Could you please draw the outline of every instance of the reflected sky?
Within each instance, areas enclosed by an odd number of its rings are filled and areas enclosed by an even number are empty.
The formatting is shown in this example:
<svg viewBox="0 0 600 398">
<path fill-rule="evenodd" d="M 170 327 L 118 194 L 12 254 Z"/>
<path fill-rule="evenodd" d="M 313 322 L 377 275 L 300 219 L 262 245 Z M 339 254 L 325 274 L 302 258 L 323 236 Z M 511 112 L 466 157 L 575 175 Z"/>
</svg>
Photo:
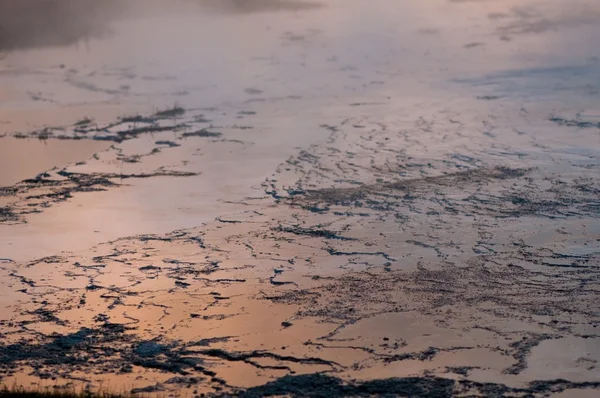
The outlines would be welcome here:
<svg viewBox="0 0 600 398">
<path fill-rule="evenodd" d="M 276 367 L 269 357 L 255 366 L 265 377 L 278 372 L 304 371 L 300 365 L 327 350 L 347 349 L 352 354 L 334 354 L 346 379 L 461 373 L 480 382 L 501 381 L 514 386 L 535 379 L 573 377 L 573 355 L 551 356 L 561 334 L 588 335 L 596 325 L 575 318 L 593 313 L 583 304 L 574 312 L 563 310 L 573 294 L 589 295 L 594 276 L 574 278 L 585 267 L 593 230 L 598 230 L 598 129 L 600 122 L 600 1 L 589 0 L 36 0 L 45 7 L 31 8 L 35 0 L 0 0 L 0 157 L 0 186 L 55 168 L 41 187 L 8 188 L 0 199 L 0 208 L 15 225 L 0 224 L 0 257 L 27 264 L 2 267 L 9 293 L 21 283 L 23 305 L 5 311 L 9 328 L 25 327 L 8 338 L 22 338 L 23 332 L 62 333 L 72 328 L 91 327 L 131 324 L 127 333 L 157 343 L 190 339 L 236 336 L 226 347 L 244 366 L 255 363 L 241 352 L 273 350 L 304 357 Z M 97 132 L 129 134 L 139 121 L 104 127 L 121 115 L 150 115 L 175 105 L 186 108 L 175 116 L 125 142 L 96 142 Z M 71 132 L 77 119 L 84 132 L 47 143 L 9 137 L 50 124 Z M 563 294 L 539 300 L 511 301 L 504 288 L 512 283 L 541 297 L 556 279 Z M 215 376 L 251 384 L 259 373 L 209 367 Z M 286 299 L 291 282 L 314 309 L 306 314 L 303 302 Z M 304 316 L 326 318 L 333 332 L 320 331 L 325 322 L 302 324 Z M 303 280 L 326 284 L 321 291 L 306 291 Z M 83 257 L 53 257 L 31 264 L 28 260 L 77 252 Z M 321 335 L 344 344 L 312 346 L 311 341 L 327 341 Z M 130 349 L 105 353 L 131 360 Z M 179 358 L 165 351 L 164 370 Z M 338 282 L 323 279 L 349 272 L 351 277 Z M 393 311 L 416 311 L 426 322 Z M 30 360 L 41 362 L 45 354 L 34 349 Z M 293 225 L 295 237 L 276 234 Z M 391 277 L 373 281 L 378 268 Z M 445 281 L 453 285 L 442 295 L 436 294 Z M 174 239 L 139 235 L 172 233 Z M 541 364 L 560 363 L 549 373 Z M 526 370 L 535 374 L 528 380 L 517 373 Z M 149 356 L 162 361 L 163 348 Z M 283 318 L 293 320 L 290 336 Z M 229 268 L 236 279 L 222 279 Z M 14 191 L 23 199 L 13 207 Z M 16 292 L 2 303 L 14 304 Z M 416 274 L 395 273 L 413 268 Z M 287 308 L 278 314 L 275 303 Z"/>
<path fill-rule="evenodd" d="M 577 96 L 586 101 L 593 100 L 598 101 L 600 97 L 600 64 L 592 59 L 588 64 L 561 67 L 537 68 L 527 68 L 512 70 L 486 75 L 480 78 L 459 80 L 456 82 L 465 84 L 490 94 L 487 96 L 504 97 L 508 96 L 531 99 L 542 98 L 550 96 Z"/>
<path fill-rule="evenodd" d="M 27 131 L 46 125 L 69 125 L 83 116 L 109 121 L 121 115 L 150 112 L 176 104 L 193 109 L 211 108 L 232 114 L 250 109 L 260 115 L 265 134 L 252 133 L 253 145 L 247 152 L 244 167 L 276 146 L 269 163 L 258 162 L 243 181 L 249 185 L 238 191 L 248 195 L 278 163 L 323 137 L 316 126 L 367 113 L 360 104 L 380 104 L 379 112 L 414 114 L 447 106 L 468 115 L 475 108 L 483 113 L 499 101 L 529 101 L 546 106 L 540 114 L 550 115 L 556 108 L 599 109 L 599 101 L 600 3 L 595 0 L 319 0 L 196 0 L 103 2 L 105 8 L 78 8 L 73 0 L 51 0 L 66 8 L 61 18 L 77 13 L 76 23 L 50 23 L 51 41 L 36 29 L 5 44 L 0 61 L 0 134 Z M 94 210 L 96 198 L 85 198 L 86 211 L 104 215 L 100 218 L 120 220 L 101 235 L 74 216 L 73 227 L 65 227 L 67 239 L 55 234 L 51 243 L 43 244 L 48 228 L 31 224 L 2 233 L 15 242 L 15 254 L 32 240 L 19 238 L 36 232 L 45 254 L 53 254 L 57 247 L 71 248 L 73 235 L 83 240 L 81 248 L 128 233 L 163 232 L 178 228 L 182 217 L 192 225 L 215 218 L 215 205 L 230 189 L 216 186 L 231 175 L 206 163 L 201 170 L 216 192 L 199 210 L 191 195 L 177 203 L 144 200 L 157 187 L 129 189 L 107 199 Z M 50 225 L 62 217 L 68 225 L 68 202 L 37 217 Z M 166 214 L 169 206 L 190 209 L 176 217 Z M 173 182 L 172 192 L 188 189 L 187 182 Z M 0 7 L 13 2 L 0 0 Z"/>
<path fill-rule="evenodd" d="M 600 55 L 596 44 L 600 37 L 600 3 L 588 0 L 563 0 L 537 1 L 493 0 L 371 1 L 230 0 L 226 1 L 196 0 L 129 2 L 116 6 L 114 2 L 75 2 L 68 0 L 45 0 L 44 4 L 54 4 L 56 16 L 48 27 L 37 23 L 41 16 L 20 6 L 13 13 L 32 21 L 39 28 L 22 31 L 10 24 L 2 23 L 3 30 L 13 30 L 0 45 L 7 49 L 0 64 L 0 92 L 16 86 L 27 92 L 42 93 L 36 97 L 63 105 L 120 100 L 161 106 L 175 101 L 209 107 L 227 101 L 247 100 L 249 89 L 256 89 L 271 97 L 287 95 L 346 95 L 348 90 L 380 90 L 369 82 L 384 82 L 387 88 L 419 79 L 427 85 L 455 79 L 480 78 L 508 71 L 587 66 Z M 0 6 L 6 8 L 15 2 L 3 1 Z M 532 80 L 540 74 L 528 73 Z"/>
<path fill-rule="evenodd" d="M 296 0 L 255 0 L 251 1 L 245 0 L 196 0 L 196 3 L 200 6 L 212 11 L 216 11 L 236 14 L 241 13 L 270 12 L 278 12 L 301 11 L 316 9 L 323 7 L 324 3 L 320 1 Z"/>
<path fill-rule="evenodd" d="M 37 175 L 41 171 L 51 169 L 57 164 L 64 164 L 78 161 L 90 157 L 95 153 L 105 150 L 111 145 L 109 143 L 89 140 L 77 140 L 73 141 L 59 140 L 19 139 L 7 138 L 0 143 L 0 187 L 10 186 L 20 181 Z M 21 167 L 14 166 L 22 163 Z"/>
<path fill-rule="evenodd" d="M 248 13 L 304 11 L 322 7 L 323 3 L 315 1 L 301 0 L 178 0 L 174 1 L 150 0 L 99 0 L 0 0 L 0 51 L 12 51 L 33 48 L 65 46 L 76 44 L 78 41 L 107 36 L 110 32 L 110 27 L 117 21 L 135 16 L 177 11 L 178 10 L 192 10 L 196 12 L 213 12 L 233 14 L 244 14 Z"/>
<path fill-rule="evenodd" d="M 0 51 L 5 51 L 52 46 L 61 46 L 73 44 L 80 40 L 98 36 L 104 33 L 109 20 L 115 17 L 118 9 L 116 0 L 105 0 L 101 1 L 87 0 L 0 0 Z"/>
<path fill-rule="evenodd" d="M 368 100 L 372 102 L 463 95 L 474 97 L 551 97 L 560 102 L 566 94 L 578 101 L 598 99 L 598 73 L 600 54 L 600 3 L 593 0 L 432 0 L 428 1 L 348 0 L 152 0 L 108 1 L 38 0 L 39 9 L 28 6 L 33 0 L 18 2 L 0 0 L 0 27 L 11 34 L 2 36 L 0 56 L 0 133 L 11 133 L 50 124 L 68 124 L 78 117 L 106 115 L 105 107 L 117 108 L 121 114 L 155 110 L 178 103 L 191 108 L 237 106 L 293 98 L 337 104 Z M 55 18 L 44 18 L 50 8 Z M 23 28 L 35 24 L 35 29 Z"/>
</svg>

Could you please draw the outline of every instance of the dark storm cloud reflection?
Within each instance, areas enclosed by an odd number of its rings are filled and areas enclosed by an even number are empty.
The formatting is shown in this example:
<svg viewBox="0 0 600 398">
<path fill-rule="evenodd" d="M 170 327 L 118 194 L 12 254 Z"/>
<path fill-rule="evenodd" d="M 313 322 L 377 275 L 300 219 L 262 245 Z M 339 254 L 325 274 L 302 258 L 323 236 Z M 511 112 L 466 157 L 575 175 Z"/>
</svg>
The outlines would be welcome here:
<svg viewBox="0 0 600 398">
<path fill-rule="evenodd" d="M 0 51 L 14 50 L 27 48 L 70 45 L 81 40 L 99 36 L 106 32 L 108 23 L 118 10 L 118 1 L 112 0 L 0 0 Z"/>
</svg>

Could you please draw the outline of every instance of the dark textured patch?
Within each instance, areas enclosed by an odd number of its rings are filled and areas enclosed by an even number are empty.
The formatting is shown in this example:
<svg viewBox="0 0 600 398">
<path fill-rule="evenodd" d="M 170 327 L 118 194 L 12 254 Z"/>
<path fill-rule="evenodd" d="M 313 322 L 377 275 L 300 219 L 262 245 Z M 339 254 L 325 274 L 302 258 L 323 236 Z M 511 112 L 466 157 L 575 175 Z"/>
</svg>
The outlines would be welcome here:
<svg viewBox="0 0 600 398">
<path fill-rule="evenodd" d="M 193 132 L 186 132 L 182 134 L 182 137 L 219 137 L 223 134 L 222 133 L 216 132 L 212 132 L 205 129 L 201 129 Z"/>
<path fill-rule="evenodd" d="M 255 387 L 239 392 L 236 396 L 243 397 L 284 396 L 301 397 L 337 397 L 360 396 L 381 396 L 418 397 L 427 397 L 438 398 L 451 397 L 455 382 L 449 379 L 435 378 L 396 378 L 381 380 L 374 380 L 362 383 L 355 382 L 345 383 L 337 378 L 322 374 L 310 374 L 298 376 L 286 376 L 261 386 Z"/>
<path fill-rule="evenodd" d="M 160 140 L 155 142 L 156 145 L 165 145 L 169 147 L 176 147 L 180 146 L 180 145 L 172 141 L 164 140 Z"/>
<path fill-rule="evenodd" d="M 596 128 L 600 129 L 600 122 L 595 122 L 585 121 L 574 119 L 567 119 L 560 117 L 555 117 L 550 118 L 549 120 L 557 124 L 562 126 L 582 128 Z"/>
<path fill-rule="evenodd" d="M 0 207 L 0 222 L 11 222 L 18 221 L 19 219 L 17 215 L 8 207 Z"/>
<path fill-rule="evenodd" d="M 320 238 L 332 239 L 350 241 L 355 239 L 342 236 L 335 232 L 327 230 L 314 228 L 305 228 L 297 226 L 287 227 L 280 226 L 273 229 L 276 231 L 289 233 L 301 236 L 306 236 Z"/>
</svg>

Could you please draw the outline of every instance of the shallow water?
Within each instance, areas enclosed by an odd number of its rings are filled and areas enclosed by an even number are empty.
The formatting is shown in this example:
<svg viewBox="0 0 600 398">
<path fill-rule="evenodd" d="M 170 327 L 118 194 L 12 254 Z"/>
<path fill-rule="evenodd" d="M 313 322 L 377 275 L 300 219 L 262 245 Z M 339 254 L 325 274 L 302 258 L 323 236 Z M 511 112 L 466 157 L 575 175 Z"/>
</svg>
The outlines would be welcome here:
<svg viewBox="0 0 600 398">
<path fill-rule="evenodd" d="M 186 108 L 213 108 L 229 114 L 250 109 L 266 120 L 266 114 L 277 114 L 268 134 L 252 134 L 254 157 L 275 139 L 280 144 L 275 163 L 293 154 L 297 146 L 308 146 L 324 134 L 314 128 L 341 114 L 352 116 L 363 114 L 354 104 L 381 104 L 407 114 L 414 109 L 432 109 L 460 98 L 466 110 L 486 107 L 485 99 L 506 98 L 516 104 L 525 101 L 548 104 L 539 112 L 588 109 L 590 102 L 598 98 L 597 48 L 593 44 L 600 34 L 594 22 L 599 9 L 593 2 L 580 1 L 575 4 L 561 1 L 524 3 L 513 1 L 481 2 L 434 1 L 425 3 L 381 0 L 367 4 L 359 1 L 296 2 L 274 1 L 211 2 L 178 1 L 166 7 L 158 1 L 144 7 L 135 2 L 102 20 L 104 34 L 69 45 L 17 50 L 5 53 L 0 72 L 0 87 L 5 94 L 0 117 L 2 130 L 10 133 L 28 131 L 45 126 L 63 126 L 85 117 L 107 122 L 118 116 L 164 108 L 176 103 Z M 149 217 L 149 223 L 126 221 L 128 225 L 140 224 L 139 230 L 128 228 L 126 234 L 143 232 L 147 225 L 165 224 L 154 216 L 162 213 L 137 201 L 143 218 Z M 198 169 L 213 181 L 225 181 L 230 173 L 207 164 Z M 255 185 L 268 174 L 268 169 L 255 169 Z M 162 228 L 150 228 L 154 232 L 166 232 L 177 227 L 177 221 Z M 110 219 L 127 219 L 131 211 L 112 213 Z M 68 244 L 56 246 L 59 252 L 73 247 L 73 239 L 64 239 Z M 23 235 L 13 230 L 5 232 L 13 239 Z M 113 239 L 122 235 L 117 231 L 100 239 Z M 72 231 L 81 236 L 82 228 L 77 225 Z M 249 164 L 229 164 L 232 170 Z M 30 255 L 51 254 L 33 250 Z M 301 123 L 303 132 L 291 127 Z M 86 160 L 88 155 L 82 154 L 78 160 Z M 86 240 L 82 248 L 95 240 Z M 72 213 L 64 203 L 65 213 Z"/>
<path fill-rule="evenodd" d="M 281 377 L 327 371 L 340 380 L 435 376 L 469 381 L 451 386 L 455 394 L 488 393 L 472 382 L 488 382 L 517 396 L 598 388 L 597 311 L 600 168 L 600 5 L 593 1 L 442 0 L 420 1 L 184 0 L 168 1 L 105 2 L 95 10 L 56 0 L 58 20 L 77 12 L 86 23 L 43 26 L 12 42 L 0 42 L 0 140 L 0 235 L 2 323 L 7 343 L 27 339 L 21 360 L 5 345 L 0 347 L 0 361 L 18 366 L 5 380 L 39 380 L 50 374 L 59 384 L 84 383 L 96 388 L 101 381 L 150 392 L 178 391 L 189 383 L 202 392 L 236 392 L 277 381 L 290 391 Z M 90 377 L 84 361 L 99 360 L 106 370 Z M 53 356 L 54 347 L 73 346 L 73 356 Z M 340 391 L 318 390 L 323 394 L 344 396 Z"/>
<path fill-rule="evenodd" d="M 34 177 L 39 173 L 59 165 L 65 165 L 90 158 L 96 153 L 101 152 L 109 148 L 109 144 L 101 142 L 88 140 L 70 141 L 47 140 L 4 138 L 0 147 L 0 186 L 9 186 L 17 183 L 25 179 Z"/>
</svg>

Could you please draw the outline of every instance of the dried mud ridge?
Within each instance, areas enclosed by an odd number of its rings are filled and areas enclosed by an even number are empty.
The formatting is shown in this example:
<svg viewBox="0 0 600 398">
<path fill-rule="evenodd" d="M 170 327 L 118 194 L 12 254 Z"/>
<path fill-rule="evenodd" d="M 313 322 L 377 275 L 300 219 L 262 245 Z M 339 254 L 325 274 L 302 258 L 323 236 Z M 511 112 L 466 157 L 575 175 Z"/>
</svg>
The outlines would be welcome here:
<svg viewBox="0 0 600 398">
<path fill-rule="evenodd" d="M 23 222 L 21 216 L 39 212 L 55 203 L 71 199 L 75 193 L 104 191 L 112 187 L 117 187 L 124 184 L 129 179 L 135 179 L 157 177 L 187 177 L 196 175 L 199 173 L 180 171 L 171 171 L 160 168 L 152 173 L 123 174 L 109 173 L 74 173 L 63 170 L 51 172 L 45 172 L 33 178 L 22 181 L 11 187 L 0 188 L 0 196 L 17 198 L 13 205 L 0 209 L 0 223 L 8 223 Z"/>
<path fill-rule="evenodd" d="M 149 116 L 138 115 L 121 117 L 116 122 L 100 125 L 92 119 L 86 118 L 75 123 L 71 126 L 62 127 L 47 127 L 40 130 L 27 133 L 18 132 L 11 135 L 15 138 L 22 139 L 36 138 L 42 140 L 52 139 L 65 140 L 78 140 L 87 139 L 120 143 L 147 134 L 155 134 L 163 132 L 181 132 L 181 138 L 196 136 L 201 137 L 219 137 L 221 133 L 208 131 L 204 128 L 200 128 L 194 131 L 194 125 L 210 122 L 201 115 L 187 118 L 185 109 L 176 105 L 175 107 L 159 111 Z"/>
<path fill-rule="evenodd" d="M 10 376 L 20 369 L 17 364 L 26 362 L 32 370 L 30 374 L 40 378 L 54 380 L 58 378 L 77 381 L 89 381 L 83 377 L 73 377 L 74 371 L 100 375 L 106 372 L 125 374 L 133 372 L 134 368 L 155 370 L 174 375 L 161 383 L 133 389 L 132 393 L 150 393 L 167 391 L 169 385 L 192 388 L 198 385 L 211 386 L 215 392 L 206 395 L 215 396 L 235 396 L 251 397 L 288 395 L 301 397 L 393 395 L 397 396 L 424 397 L 437 396 L 441 397 L 481 395 L 494 397 L 511 396 L 536 396 L 576 389 L 600 388 L 600 382 L 573 382 L 563 379 L 535 381 L 522 388 L 509 387 L 503 384 L 478 382 L 430 376 L 381 379 L 366 381 L 346 381 L 331 375 L 321 373 L 283 376 L 275 381 L 247 389 L 240 389 L 229 385 L 207 366 L 207 360 L 216 359 L 235 362 L 240 361 L 261 369 L 292 370 L 282 365 L 275 366 L 261 365 L 253 359 L 266 358 L 292 363 L 321 364 L 335 368 L 337 364 L 318 358 L 299 358 L 281 355 L 267 351 L 231 352 L 221 349 L 210 348 L 212 343 L 228 341 L 228 337 L 202 340 L 186 343 L 176 342 L 164 343 L 159 340 L 143 341 L 126 332 L 136 329 L 107 322 L 95 329 L 83 328 L 73 334 L 45 336 L 34 344 L 24 342 L 3 346 L 0 352 L 0 373 Z"/>
<path fill-rule="evenodd" d="M 144 157 L 157 156 L 163 151 L 178 147 L 186 140 L 194 137 L 218 139 L 223 135 L 219 132 L 207 130 L 209 121 L 202 115 L 186 116 L 186 110 L 177 106 L 146 116 L 126 116 L 113 123 L 100 126 L 91 119 L 83 119 L 68 127 L 46 128 L 28 133 L 16 133 L 11 136 L 19 139 L 62 140 L 77 140 L 86 139 L 115 142 L 107 152 L 95 154 L 92 158 L 64 168 L 45 171 L 35 176 L 8 187 L 0 187 L 0 196 L 8 199 L 11 203 L 0 208 L 0 224 L 26 223 L 26 215 L 34 213 L 38 213 L 56 203 L 67 200 L 77 193 L 101 191 L 127 184 L 127 180 L 157 177 L 190 177 L 200 174 L 194 171 L 186 170 L 186 162 L 182 161 L 181 170 L 175 170 L 171 167 L 162 166 L 151 172 L 147 172 L 143 165 Z M 155 146 L 147 153 L 126 153 L 117 145 L 125 141 L 138 138 L 143 135 L 151 135 L 156 137 Z M 123 172 L 121 164 L 141 165 L 136 169 L 131 169 L 131 172 Z M 167 133 L 170 139 L 160 139 L 162 133 Z M 87 168 L 85 172 L 76 170 L 83 165 Z M 86 171 L 90 169 L 98 171 Z"/>
<path fill-rule="evenodd" d="M 480 135 L 466 148 L 461 137 L 464 125 L 419 119 L 396 128 L 395 123 L 363 118 L 328 127 L 328 143 L 308 148 L 281 165 L 264 186 L 264 198 L 243 198 L 239 214 L 220 217 L 204 226 L 163 235 L 143 235 L 100 244 L 85 255 L 54 256 L 22 264 L 0 263 L 0 278 L 17 298 L 1 321 L 0 361 L 5 381 L 26 374 L 63 383 L 79 381 L 95 385 L 106 377 L 132 386 L 135 393 L 169 393 L 189 388 L 194 395 L 289 396 L 490 396 L 531 397 L 578 389 L 599 389 L 598 356 L 588 348 L 600 341 L 600 312 L 597 307 L 600 277 L 600 237 L 594 228 L 600 217 L 600 182 L 596 177 L 599 165 L 560 147 L 546 149 L 552 156 L 550 162 L 534 137 L 515 133 L 518 151 L 491 135 Z M 577 379 L 538 378 L 540 362 L 557 360 L 543 355 L 573 350 L 565 360 L 578 371 Z M 576 130 L 583 143 L 597 140 L 594 130 L 542 120 L 543 127 Z M 444 151 L 437 151 L 438 127 L 446 133 Z M 239 374 L 252 375 L 247 384 Z"/>
</svg>

